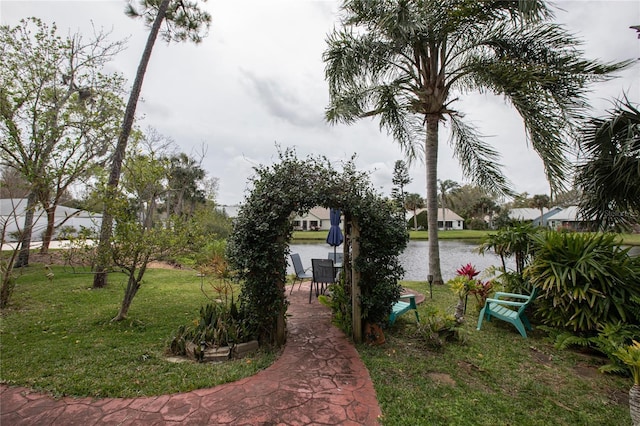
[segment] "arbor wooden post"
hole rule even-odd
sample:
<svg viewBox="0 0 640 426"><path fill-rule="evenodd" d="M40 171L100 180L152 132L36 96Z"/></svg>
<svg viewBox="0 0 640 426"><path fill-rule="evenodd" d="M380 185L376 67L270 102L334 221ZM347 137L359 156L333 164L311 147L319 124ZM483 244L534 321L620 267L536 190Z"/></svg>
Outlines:
<svg viewBox="0 0 640 426"><path fill-rule="evenodd" d="M360 297L360 272L356 270L355 263L359 256L359 238L360 230L357 218L353 218L352 222L351 231L352 257L351 261L352 279L351 283L352 311L352 320L353 338L354 342L359 343L362 341L362 331Z"/></svg>

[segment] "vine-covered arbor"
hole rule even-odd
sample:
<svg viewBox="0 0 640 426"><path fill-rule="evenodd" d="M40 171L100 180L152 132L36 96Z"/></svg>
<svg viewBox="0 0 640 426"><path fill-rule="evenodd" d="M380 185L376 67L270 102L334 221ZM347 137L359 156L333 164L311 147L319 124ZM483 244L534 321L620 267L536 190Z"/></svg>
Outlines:
<svg viewBox="0 0 640 426"><path fill-rule="evenodd" d="M336 171L326 159L310 157L300 161L291 149L280 154L280 162L271 166L258 166L253 182L253 189L240 210L234 224L234 231L227 246L229 262L242 281L241 310L257 329L261 343L280 345L285 342L285 317L287 306L285 289L288 246L293 230L291 218L294 213L302 214L316 206L341 209L345 219L344 268L345 278L334 292L333 310L346 332L351 333L355 341L362 340L362 320L372 323L381 323L388 318L392 304L399 299L400 289L398 282L404 272L397 257L406 246L408 239L403 212L393 203L376 194L366 174L355 170L353 160L343 164L342 171Z"/></svg>

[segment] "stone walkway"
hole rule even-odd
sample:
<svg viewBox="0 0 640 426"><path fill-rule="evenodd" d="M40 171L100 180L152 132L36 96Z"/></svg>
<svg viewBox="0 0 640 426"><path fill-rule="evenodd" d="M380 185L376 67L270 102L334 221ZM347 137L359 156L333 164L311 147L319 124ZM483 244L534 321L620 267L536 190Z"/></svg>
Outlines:
<svg viewBox="0 0 640 426"><path fill-rule="evenodd" d="M251 377L212 388L178 394L149 397L119 399L65 398L57 399L19 387L0 386L0 425L195 425L377 425L381 413L369 374L354 347L341 331L330 324L330 310L314 300L308 304L309 282L290 296L287 342L282 354L273 365Z"/></svg>

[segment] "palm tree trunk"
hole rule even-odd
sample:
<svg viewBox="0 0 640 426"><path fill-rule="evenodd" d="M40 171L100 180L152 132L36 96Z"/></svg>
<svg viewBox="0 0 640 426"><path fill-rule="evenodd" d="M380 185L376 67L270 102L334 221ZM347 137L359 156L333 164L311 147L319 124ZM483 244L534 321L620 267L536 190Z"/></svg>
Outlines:
<svg viewBox="0 0 640 426"><path fill-rule="evenodd" d="M443 282L440 265L440 259L438 237L437 211L438 207L437 200L437 172L438 150L438 127L440 118L440 114L428 114L426 117L426 140L425 145L426 179L426 200L428 220L429 263L429 274L433 275L434 279L433 284L443 284Z"/></svg>
<svg viewBox="0 0 640 426"><path fill-rule="evenodd" d="M106 200L111 200L118 185L122 166L130 134L135 117L135 113L143 81L153 48L166 13L170 0L163 0L159 7L158 11L148 37L146 45L138 67L135 79L125 112L123 124L113 158L106 193ZM93 288L104 288L107 284L107 271L109 255L108 256L111 237L113 220L109 202L105 202L101 225L100 238L97 249L97 256Z"/></svg>

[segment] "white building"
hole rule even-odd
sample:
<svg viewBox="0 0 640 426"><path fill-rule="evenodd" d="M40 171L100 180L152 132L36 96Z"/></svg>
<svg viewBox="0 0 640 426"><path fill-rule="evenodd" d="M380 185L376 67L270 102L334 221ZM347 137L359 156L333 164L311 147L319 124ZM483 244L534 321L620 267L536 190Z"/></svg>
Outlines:
<svg viewBox="0 0 640 426"><path fill-rule="evenodd" d="M73 234L75 234L85 227L97 233L99 232L101 224L102 215L82 210L59 205L56 210L55 214L54 225L56 229L54 232L54 240L61 229L65 229ZM24 227L27 199L0 199L0 229L4 229L4 237L7 242L17 241L17 237ZM32 241L41 241L47 225L47 219L45 211L38 205L34 213Z"/></svg>
<svg viewBox="0 0 640 426"><path fill-rule="evenodd" d="M442 208L438 208L437 212L438 228L440 230L460 230L464 229L464 219L456 213L451 210L447 208L444 209L444 213ZM412 225L413 221L413 211L407 211L407 221L408 219ZM416 209L416 215L417 215L428 210L426 208Z"/></svg>
<svg viewBox="0 0 640 426"><path fill-rule="evenodd" d="M294 230L329 230L331 225L330 222L330 209L321 207L314 207L304 215L300 216L297 215L293 220L293 224Z"/></svg>

